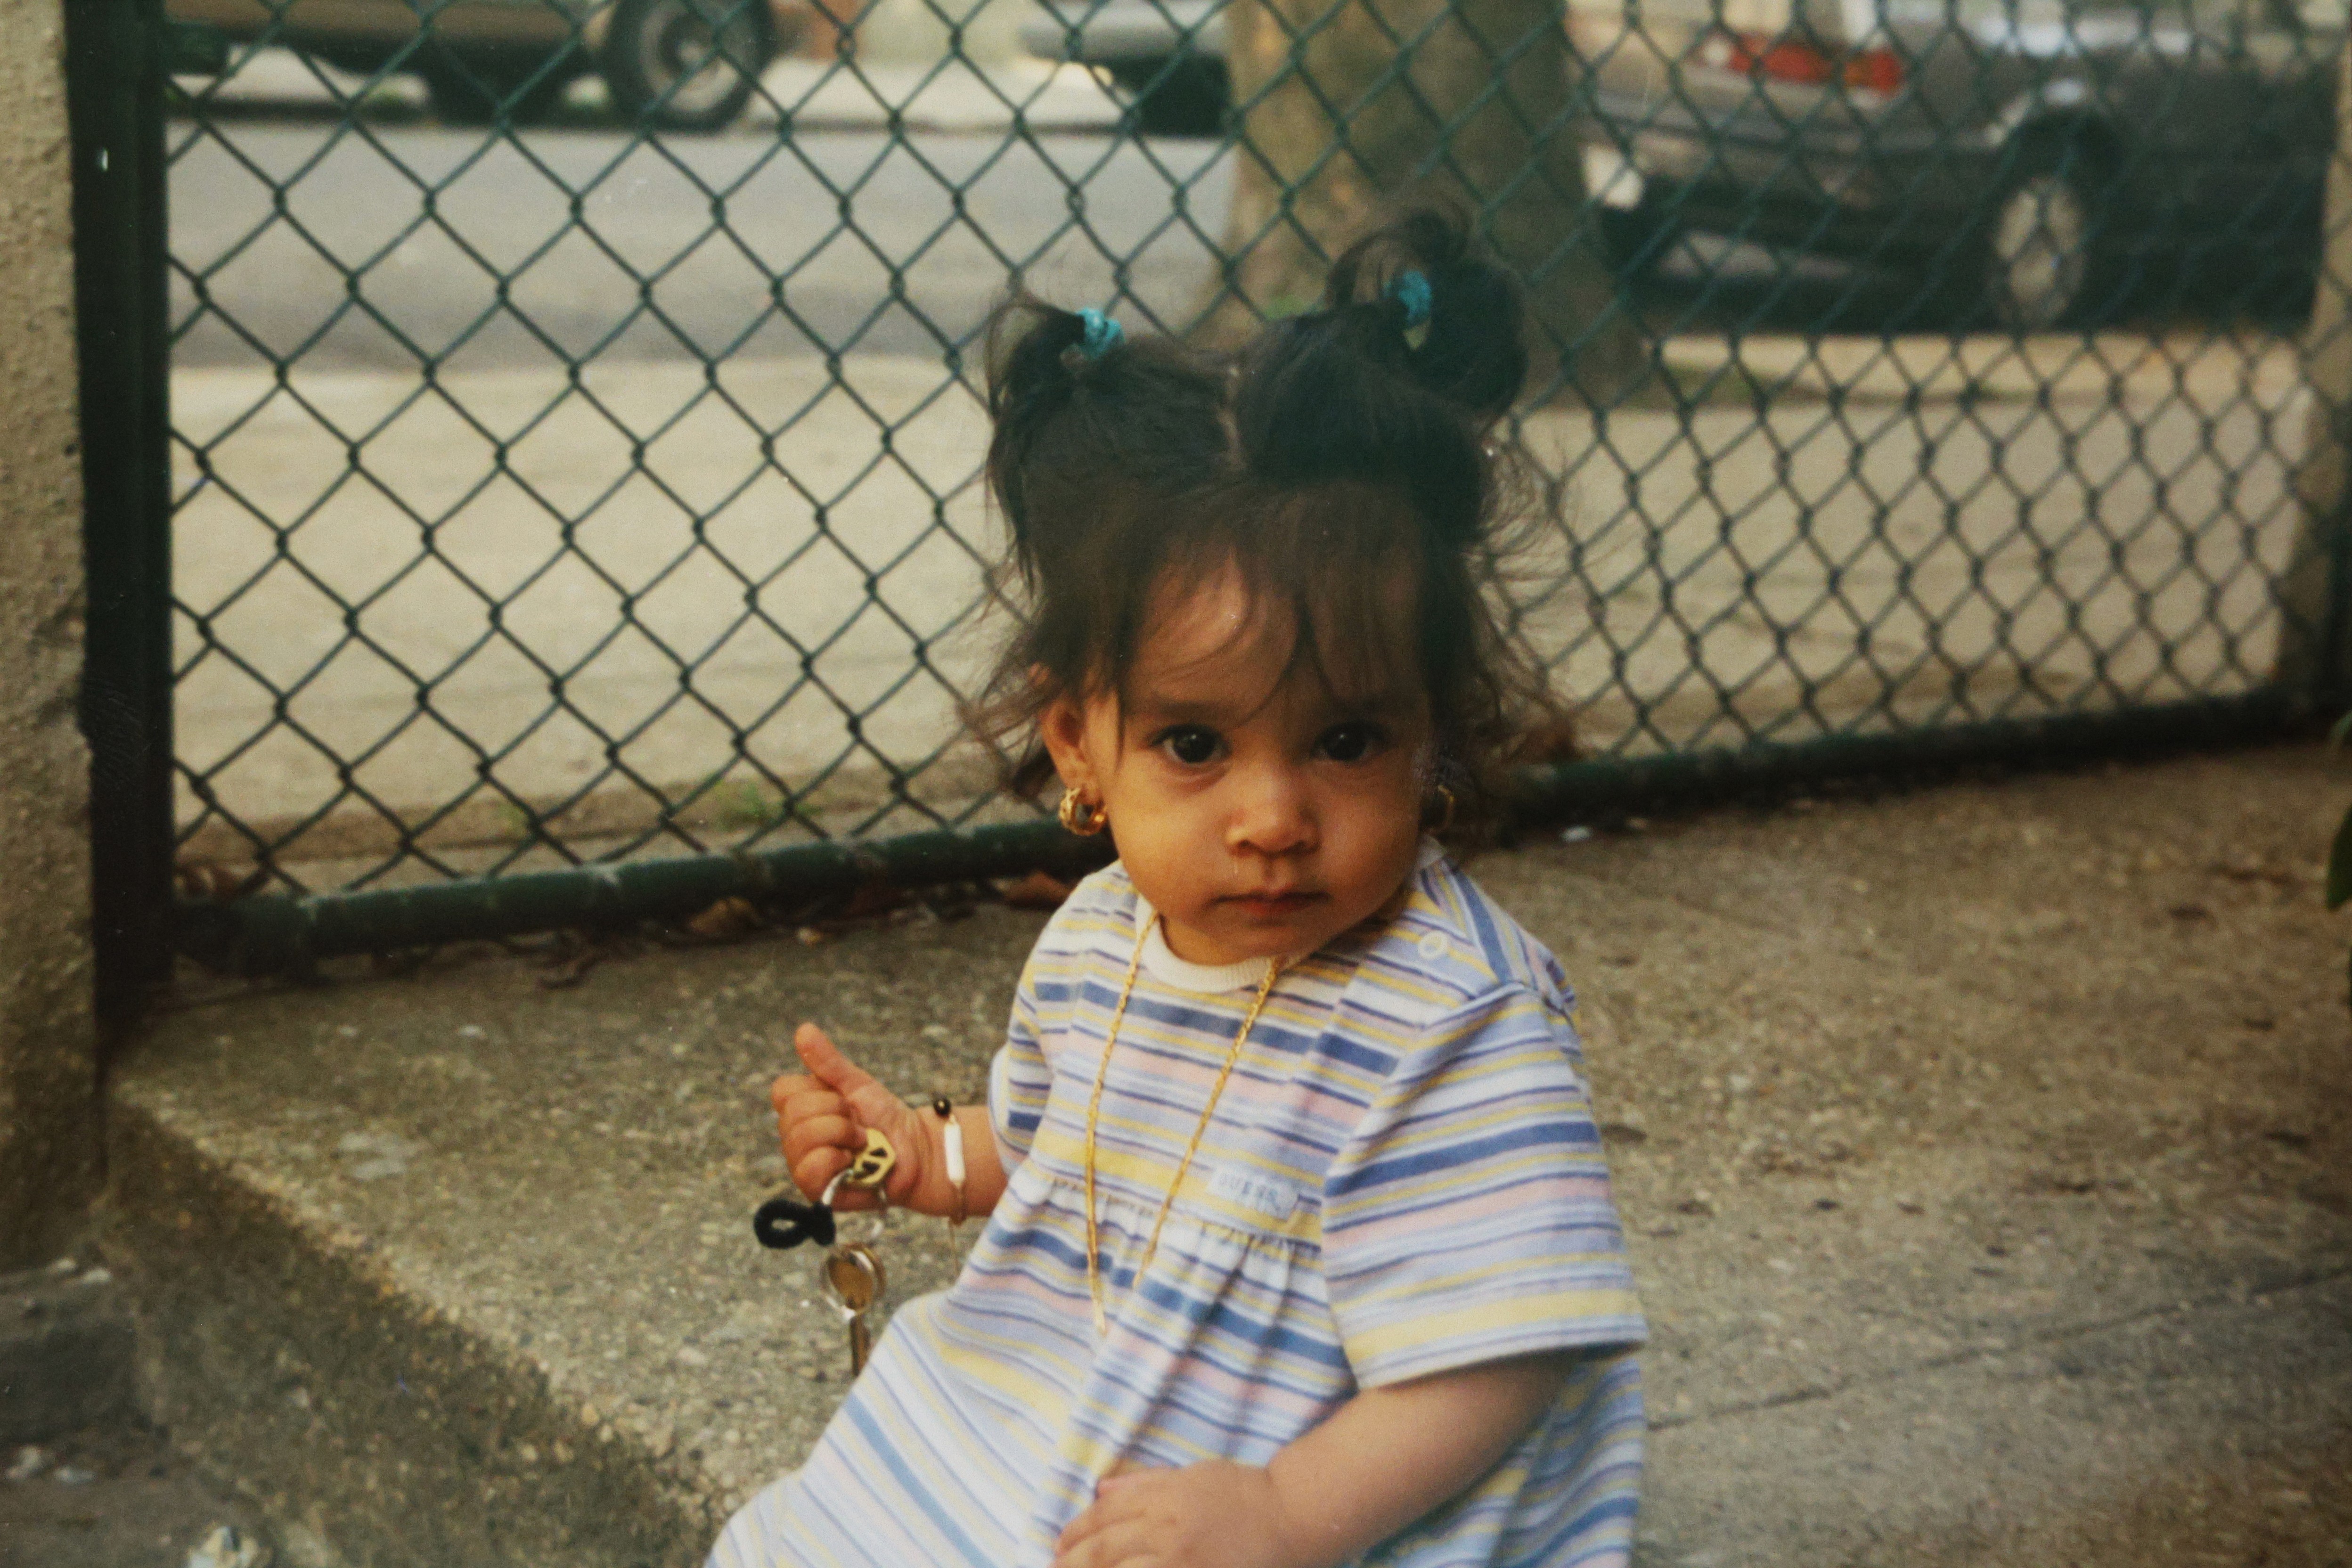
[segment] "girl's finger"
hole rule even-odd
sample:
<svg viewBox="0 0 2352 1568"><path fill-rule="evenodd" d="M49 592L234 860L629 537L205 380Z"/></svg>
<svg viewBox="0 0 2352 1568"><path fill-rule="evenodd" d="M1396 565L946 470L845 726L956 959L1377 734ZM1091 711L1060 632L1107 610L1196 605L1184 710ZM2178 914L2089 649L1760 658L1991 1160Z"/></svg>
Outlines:
<svg viewBox="0 0 2352 1568"><path fill-rule="evenodd" d="M806 1197L813 1201L818 1200L832 1179L851 1163L851 1154L836 1145L815 1148L791 1164L793 1179ZM835 1194L837 1208L855 1206L838 1200L855 1195L845 1189Z"/></svg>
<svg viewBox="0 0 2352 1568"><path fill-rule="evenodd" d="M1118 1568L1123 1564L1147 1564L1160 1562L1158 1531L1144 1521L1115 1521L1093 1532L1074 1545L1057 1548L1053 1568Z"/></svg>
<svg viewBox="0 0 2352 1568"><path fill-rule="evenodd" d="M834 1112L796 1118L784 1134L783 1152L788 1163L797 1166L807 1154L822 1149L835 1150L851 1158L862 1144L862 1137L843 1107Z"/></svg>
<svg viewBox="0 0 2352 1568"><path fill-rule="evenodd" d="M788 1158L793 1158L808 1145L796 1132L805 1122L832 1117L854 1122L854 1114L845 1101L827 1091L819 1090L793 1096L777 1113L778 1134ZM861 1139L853 1131L846 1135L837 1135L826 1141L840 1142L854 1149Z"/></svg>
<svg viewBox="0 0 2352 1568"><path fill-rule="evenodd" d="M1055 1562L1058 1568L1064 1555L1082 1544L1100 1529L1104 1521L1097 1503L1084 1510L1069 1521L1057 1538L1055 1545L1056 1554Z"/></svg>
<svg viewBox="0 0 2352 1568"><path fill-rule="evenodd" d="M780 1117L793 1119L824 1112L830 1109L845 1108L846 1100L814 1079L801 1079L795 1090L782 1098L777 1108Z"/></svg>
<svg viewBox="0 0 2352 1568"><path fill-rule="evenodd" d="M1066 1525L1056 1543L1057 1552L1066 1552L1094 1539L1119 1522L1129 1510L1112 1504L1105 1495L1102 1484L1098 1484L1096 1500Z"/></svg>
<svg viewBox="0 0 2352 1568"><path fill-rule="evenodd" d="M880 1088L879 1082L850 1061L819 1027L812 1023L804 1023L795 1031L794 1045L804 1065L824 1086L847 1098L868 1087Z"/></svg>
<svg viewBox="0 0 2352 1568"><path fill-rule="evenodd" d="M814 1079L801 1073L780 1074L771 1085L770 1093L771 1103L780 1115L783 1113L788 1100L792 1098L823 1088Z"/></svg>

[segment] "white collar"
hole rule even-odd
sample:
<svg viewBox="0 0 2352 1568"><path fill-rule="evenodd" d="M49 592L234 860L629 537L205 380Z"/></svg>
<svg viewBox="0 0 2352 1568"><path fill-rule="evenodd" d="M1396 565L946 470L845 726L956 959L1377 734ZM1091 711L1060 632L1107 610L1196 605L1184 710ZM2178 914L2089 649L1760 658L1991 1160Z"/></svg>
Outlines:
<svg viewBox="0 0 2352 1568"><path fill-rule="evenodd" d="M1140 967L1159 981L1181 990L1207 994L1255 990L1264 978L1270 960L1259 957L1220 965L1202 964L1185 960L1172 951L1164 936L1164 923L1155 920L1156 910L1138 890L1136 897L1136 919L1150 927L1141 955ZM1417 876L1447 855L1444 847L1433 837L1423 837L1419 847L1413 874Z"/></svg>
<svg viewBox="0 0 2352 1568"><path fill-rule="evenodd" d="M1137 919L1150 927L1141 953L1140 967L1157 980L1181 990L1204 994L1255 990L1261 984L1272 961L1265 958L1244 959L1232 963L1213 965L1192 963L1175 953L1166 941L1163 923L1157 920L1153 907L1139 893L1137 897Z"/></svg>

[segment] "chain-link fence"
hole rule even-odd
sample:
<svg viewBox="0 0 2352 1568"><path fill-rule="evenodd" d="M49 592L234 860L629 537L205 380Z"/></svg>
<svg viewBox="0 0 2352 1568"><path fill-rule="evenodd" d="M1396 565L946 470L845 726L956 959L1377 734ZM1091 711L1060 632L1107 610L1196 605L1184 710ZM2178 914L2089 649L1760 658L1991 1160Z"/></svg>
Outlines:
<svg viewBox="0 0 2352 1568"><path fill-rule="evenodd" d="M2082 0L1752 0L1559 10L1522 0L172 0L233 45L217 75L180 77L169 124L178 815L192 891L336 894L608 863L1032 820L957 722L988 639L977 342L989 305L1012 285L1213 342L1304 299L1322 258L1384 203L1429 195L1467 205L1528 285L1546 384L1513 425L1563 525L1517 580L1521 616L1602 762L1864 735L1932 741L1960 727L2269 700L2278 661L2333 629L2331 599L2286 590L2307 510L2294 492L2312 400L2295 343L2319 268L2343 0L2108 5Z"/></svg>

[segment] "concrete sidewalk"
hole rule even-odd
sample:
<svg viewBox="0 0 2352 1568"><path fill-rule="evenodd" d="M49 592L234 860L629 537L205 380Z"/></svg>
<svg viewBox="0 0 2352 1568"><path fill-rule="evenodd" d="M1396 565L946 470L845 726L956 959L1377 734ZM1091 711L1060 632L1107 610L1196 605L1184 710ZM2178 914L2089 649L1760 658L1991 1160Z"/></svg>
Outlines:
<svg viewBox="0 0 2352 1568"><path fill-rule="evenodd" d="M789 55L772 63L744 116L720 134L769 135L782 121L804 131L881 131L896 123L918 132L1001 132L1019 122L1039 132L1108 131L1118 123L1123 107L1087 68L1021 56L983 64L961 58L926 61L852 59L839 62ZM368 79L278 48L256 51L225 79L183 78L184 89L239 111L325 111L340 102L357 102L366 115L399 119L430 113L423 81L408 74L393 74L371 89ZM593 75L573 81L549 119L558 124L596 124L609 116L604 85Z"/></svg>
<svg viewBox="0 0 2352 1568"><path fill-rule="evenodd" d="M2344 1564L2352 1533L2352 1075L2345 1001L2345 923L2319 908L2318 864L2352 777L2317 748L2292 748L1685 821L1487 856L1476 874L1561 956L1577 986L1622 1208L1655 1334L1646 1363L1654 1429L1642 1566ZM842 1392L843 1344L803 1258L762 1255L745 1221L782 1176L761 1095L796 1018L821 1017L907 1094L978 1097L1019 963L1043 917L985 904L968 919L884 921L814 948L790 940L618 955L562 991L517 956L455 952L401 979L351 967L307 988L190 994L119 1067L112 1100L113 1261L140 1299L144 1384L170 1430L354 1564L692 1564L727 1510L806 1449ZM896 1300L948 1278L943 1226L896 1223L885 1246Z"/></svg>

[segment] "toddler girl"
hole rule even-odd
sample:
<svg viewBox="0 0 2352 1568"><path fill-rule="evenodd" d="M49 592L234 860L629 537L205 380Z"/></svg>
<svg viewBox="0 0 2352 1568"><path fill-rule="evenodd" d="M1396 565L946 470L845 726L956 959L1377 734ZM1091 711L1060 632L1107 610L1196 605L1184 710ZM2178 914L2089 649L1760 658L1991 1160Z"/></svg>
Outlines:
<svg viewBox="0 0 2352 1568"><path fill-rule="evenodd" d="M998 728L1034 731L1065 784L1065 824L1113 836L1120 859L1078 885L1027 962L984 1109L910 1108L805 1025L795 1040L807 1070L775 1086L784 1151L799 1187L816 1195L877 1129L899 1151L887 1197L925 1215L988 1216L957 1283L903 1307L805 1465L747 1504L715 1547L714 1568L1315 1568L1351 1562L1432 1568L1622 1563L1629 1556L1643 1425L1633 1346L1643 1336L1557 963L1462 872L1433 838L1490 812L1500 755L1540 687L1491 618L1478 577L1499 504L1486 435L1525 376L1516 293L1441 219L1418 216L1342 257L1322 310L1276 324L1230 368L1198 363L1167 342L1124 342L1103 317L1029 307L992 358L991 484L1011 528L1027 617L992 688ZM948 1174L948 1121L969 1154L961 1188Z"/></svg>

